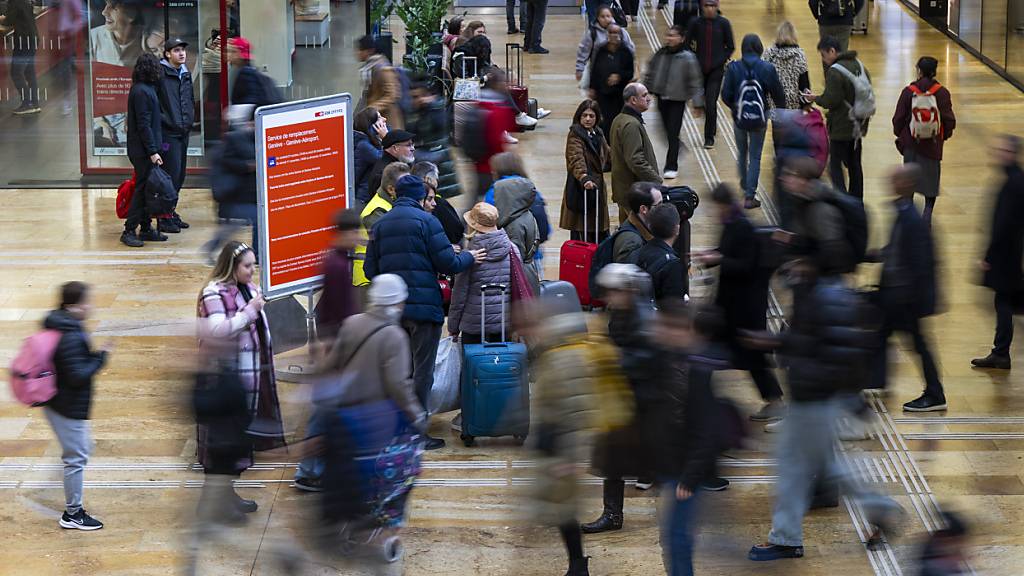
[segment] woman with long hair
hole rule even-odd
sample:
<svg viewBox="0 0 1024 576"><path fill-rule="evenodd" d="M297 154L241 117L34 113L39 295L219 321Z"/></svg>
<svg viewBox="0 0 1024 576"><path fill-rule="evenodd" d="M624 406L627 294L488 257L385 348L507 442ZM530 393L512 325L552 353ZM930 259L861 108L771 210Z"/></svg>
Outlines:
<svg viewBox="0 0 1024 576"><path fill-rule="evenodd" d="M354 163L357 200L364 205L376 191L368 189L373 168L382 156L382 141L388 132L387 119L381 115L377 108L370 106L359 111L355 116L353 122L354 146Z"/></svg>
<svg viewBox="0 0 1024 576"><path fill-rule="evenodd" d="M605 134L601 128L602 118L600 107L596 101L588 99L581 102L576 111L566 141L565 156L567 173L566 186L561 205L559 226L570 231L571 239L590 241L596 236L599 242L609 234L609 210L604 174L610 167L611 152ZM583 224L584 201L588 220ZM586 228L587 236L582 235Z"/></svg>
<svg viewBox="0 0 1024 576"><path fill-rule="evenodd" d="M804 50L799 46L795 26L789 21L783 21L778 27L775 43L764 52L762 59L774 66L785 93L785 102L772 102L775 108L794 109L800 109L802 104L802 93L810 91L810 85L807 60Z"/></svg>
<svg viewBox="0 0 1024 576"><path fill-rule="evenodd" d="M243 393L245 414L231 419L234 441L225 441L218 426L200 421L197 428L198 458L207 474L237 476L253 464L253 449L264 450L283 446L283 426L275 379L272 344L267 317L263 311L265 300L258 286L253 282L256 260L254 250L244 242L230 241L222 249L208 283L201 291L197 308L199 349L202 362L200 378L215 378L220 386L239 390L239 399ZM238 512L254 512L257 507L255 502L243 499L231 490ZM244 437L256 440L238 440L238 421L244 420Z"/></svg>
<svg viewBox="0 0 1024 576"><path fill-rule="evenodd" d="M132 85L128 98L127 121L127 150L129 159L133 166L137 190L133 196L120 242L130 247L142 247L145 241L165 241L168 237L151 227L151 216L146 212L145 197L141 190L154 166L162 165L162 143L161 110L157 90L161 75L159 60L148 52L138 57L132 75Z"/></svg>

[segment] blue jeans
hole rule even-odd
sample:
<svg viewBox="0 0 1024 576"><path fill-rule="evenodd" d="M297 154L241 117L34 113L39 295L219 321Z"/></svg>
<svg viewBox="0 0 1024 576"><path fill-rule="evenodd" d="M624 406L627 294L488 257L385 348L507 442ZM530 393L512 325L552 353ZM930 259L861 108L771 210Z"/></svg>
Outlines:
<svg viewBox="0 0 1024 576"><path fill-rule="evenodd" d="M691 497L680 502L675 495L678 482L676 478L662 479L663 501L663 510L660 535L663 558L667 576L693 576L693 532L692 525L698 509L699 491L695 491Z"/></svg>
<svg viewBox="0 0 1024 576"><path fill-rule="evenodd" d="M734 133L738 149L738 172L740 176L740 185L747 199L753 199L757 190L760 174L762 153L765 137L765 129L749 131L736 127Z"/></svg>
<svg viewBox="0 0 1024 576"><path fill-rule="evenodd" d="M325 467L325 459L321 456L313 456L302 460L299 464L295 476L296 481L301 478L312 479L318 479L322 477ZM325 434L327 431L327 413L322 409L316 408L310 416L307 426L306 433L306 438L311 438Z"/></svg>

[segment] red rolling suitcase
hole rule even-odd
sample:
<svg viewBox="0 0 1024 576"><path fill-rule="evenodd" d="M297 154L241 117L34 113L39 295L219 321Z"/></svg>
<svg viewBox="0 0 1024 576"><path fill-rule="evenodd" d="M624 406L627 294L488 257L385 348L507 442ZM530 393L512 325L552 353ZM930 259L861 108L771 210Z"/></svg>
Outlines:
<svg viewBox="0 0 1024 576"><path fill-rule="evenodd" d="M589 285L589 280L593 259L598 247L598 238L599 202L595 190L595 219L594 242L587 242L588 214L586 196L586 189L584 189L584 221L583 240L568 240L561 246L560 257L559 279L570 282L575 288L581 305L595 307L603 306L603 303L591 297Z"/></svg>
<svg viewBox="0 0 1024 576"><path fill-rule="evenodd" d="M514 43L506 43L506 73L508 76L508 88L511 96L519 111L524 113L528 112L529 106L529 92L528 88L525 84L522 71L522 45Z"/></svg>

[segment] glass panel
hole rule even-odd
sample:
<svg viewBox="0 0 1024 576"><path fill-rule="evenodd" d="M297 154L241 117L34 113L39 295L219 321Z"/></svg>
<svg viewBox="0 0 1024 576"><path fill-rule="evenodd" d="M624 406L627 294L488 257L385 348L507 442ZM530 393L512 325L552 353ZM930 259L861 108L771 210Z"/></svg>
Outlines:
<svg viewBox="0 0 1024 576"><path fill-rule="evenodd" d="M950 0L948 4L948 30L955 35L960 35L960 0Z"/></svg>
<svg viewBox="0 0 1024 576"><path fill-rule="evenodd" d="M1024 0L1010 0L1008 9L1007 22L1007 49L1008 59L1006 67L1008 72L1016 77L1019 81L1024 82Z"/></svg>
<svg viewBox="0 0 1024 576"><path fill-rule="evenodd" d="M974 49L981 50L981 30L982 8L983 0L961 0L960 3L959 35L962 40Z"/></svg>
<svg viewBox="0 0 1024 576"><path fill-rule="evenodd" d="M1006 52L1007 44L1005 19L1007 12L1007 0L984 0L982 52L985 56L1002 68L1006 67Z"/></svg>

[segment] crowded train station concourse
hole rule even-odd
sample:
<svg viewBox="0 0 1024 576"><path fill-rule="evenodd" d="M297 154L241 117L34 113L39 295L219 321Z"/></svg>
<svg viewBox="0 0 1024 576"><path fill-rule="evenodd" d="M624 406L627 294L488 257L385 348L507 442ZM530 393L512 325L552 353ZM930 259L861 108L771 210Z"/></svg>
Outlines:
<svg viewBox="0 0 1024 576"><path fill-rule="evenodd" d="M1014 576L1024 572L1024 362L1016 332L1024 308L1024 0L341 0L0 0L0 371L0 511L11 528L0 550L0 575L641 575Z"/></svg>

